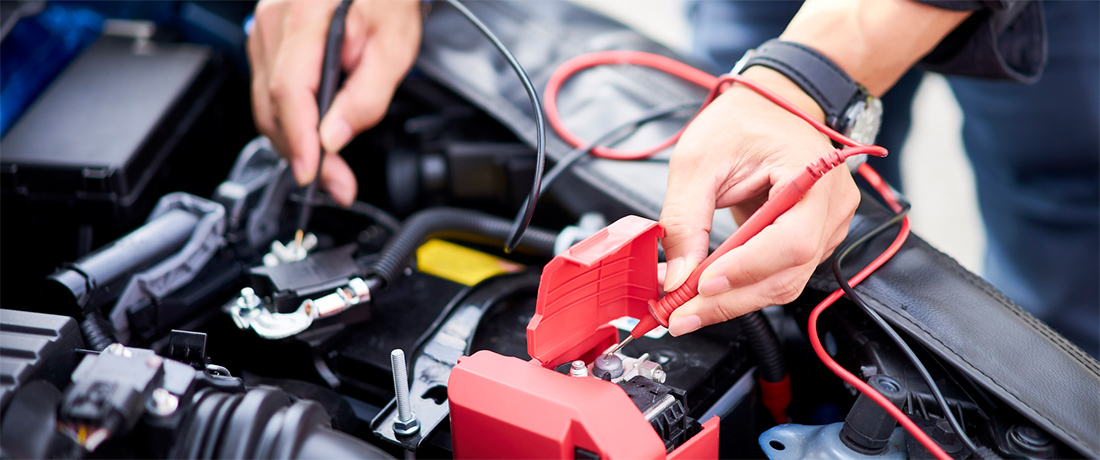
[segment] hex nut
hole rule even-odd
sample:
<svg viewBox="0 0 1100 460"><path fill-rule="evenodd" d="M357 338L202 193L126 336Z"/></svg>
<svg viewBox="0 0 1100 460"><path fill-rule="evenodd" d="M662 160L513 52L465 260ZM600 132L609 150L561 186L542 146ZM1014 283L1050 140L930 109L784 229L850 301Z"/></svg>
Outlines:
<svg viewBox="0 0 1100 460"><path fill-rule="evenodd" d="M410 420L404 422L395 418L393 425L393 429L395 434L403 436L410 436L418 432L420 428L420 424L418 419L414 417Z"/></svg>

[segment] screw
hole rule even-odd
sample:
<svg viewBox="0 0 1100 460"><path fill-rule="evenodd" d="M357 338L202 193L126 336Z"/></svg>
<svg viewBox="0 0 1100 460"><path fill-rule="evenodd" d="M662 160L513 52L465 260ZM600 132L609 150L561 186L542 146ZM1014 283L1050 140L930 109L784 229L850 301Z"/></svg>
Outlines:
<svg viewBox="0 0 1100 460"><path fill-rule="evenodd" d="M573 377L588 377L588 372L585 362L580 360L577 360L572 362L570 370L570 375Z"/></svg>
<svg viewBox="0 0 1100 460"><path fill-rule="evenodd" d="M163 388L158 388L153 391L151 398L151 412L159 416L168 416L175 412L178 407L179 401L178 397L172 394L167 390Z"/></svg>
<svg viewBox="0 0 1100 460"><path fill-rule="evenodd" d="M400 349L394 349L391 353L391 365L393 372L396 404L398 411L398 415L394 422L393 427L396 434L407 436L416 433L420 427L419 423L412 411L410 405L410 400L408 392L408 384L407 371L404 352Z"/></svg>
<svg viewBox="0 0 1100 460"><path fill-rule="evenodd" d="M104 349L105 352L118 356L122 356L128 358L132 356L132 352L128 349L121 343L113 343Z"/></svg>
<svg viewBox="0 0 1100 460"><path fill-rule="evenodd" d="M253 289L249 287L246 287L241 290L240 295L237 301L237 306L243 310L250 310L261 305L261 299L255 293Z"/></svg>

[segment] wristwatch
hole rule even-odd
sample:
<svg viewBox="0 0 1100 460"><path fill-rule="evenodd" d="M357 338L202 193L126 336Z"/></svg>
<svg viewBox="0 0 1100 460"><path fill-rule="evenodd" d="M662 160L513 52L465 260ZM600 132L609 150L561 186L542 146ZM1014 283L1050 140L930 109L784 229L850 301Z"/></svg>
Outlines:
<svg viewBox="0 0 1100 460"><path fill-rule="evenodd" d="M757 65L768 67L782 74L794 82L815 101L825 113L827 125L842 134L860 143L871 144L880 129L883 108L880 100L872 95L861 85L852 80L840 67L816 50L801 44L773 39L746 53L729 73L739 74L750 67Z"/></svg>

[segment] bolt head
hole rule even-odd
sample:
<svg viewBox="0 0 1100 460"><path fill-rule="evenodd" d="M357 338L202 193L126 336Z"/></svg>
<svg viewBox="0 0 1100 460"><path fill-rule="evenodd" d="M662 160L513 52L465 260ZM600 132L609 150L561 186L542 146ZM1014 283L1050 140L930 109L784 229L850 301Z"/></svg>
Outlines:
<svg viewBox="0 0 1100 460"><path fill-rule="evenodd" d="M403 436L410 436L418 432L420 428L420 424L417 418L414 416L411 420L403 421L395 418L393 425L393 430L395 434Z"/></svg>
<svg viewBox="0 0 1100 460"><path fill-rule="evenodd" d="M164 388L156 388L151 395L150 403L148 408L151 413L158 416L167 416L172 414L177 410L179 403L179 399Z"/></svg>
<svg viewBox="0 0 1100 460"><path fill-rule="evenodd" d="M655 370L653 373L653 380L659 383L664 383L667 377L664 371L660 370Z"/></svg>
<svg viewBox="0 0 1100 460"><path fill-rule="evenodd" d="M236 303L238 308L242 310L250 310L260 306L262 300L255 293L253 289L249 287L245 287L241 291Z"/></svg>
<svg viewBox="0 0 1100 460"><path fill-rule="evenodd" d="M588 377L588 370L586 364L580 360L576 360L571 363L570 375L574 377Z"/></svg>
<svg viewBox="0 0 1100 460"><path fill-rule="evenodd" d="M121 343L113 343L104 349L104 352L119 356L127 357L128 358L132 356L132 352L128 349Z"/></svg>

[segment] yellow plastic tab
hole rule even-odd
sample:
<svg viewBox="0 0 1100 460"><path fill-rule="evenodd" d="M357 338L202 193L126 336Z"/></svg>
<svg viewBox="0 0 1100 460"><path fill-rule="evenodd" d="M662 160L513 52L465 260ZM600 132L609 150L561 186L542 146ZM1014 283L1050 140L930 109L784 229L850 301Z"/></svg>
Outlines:
<svg viewBox="0 0 1100 460"><path fill-rule="evenodd" d="M459 245L436 239L432 239L420 246L417 251L417 263L420 271L429 274L465 285L471 286L493 276L509 273L514 273L524 270L523 265L512 262Z"/></svg>

